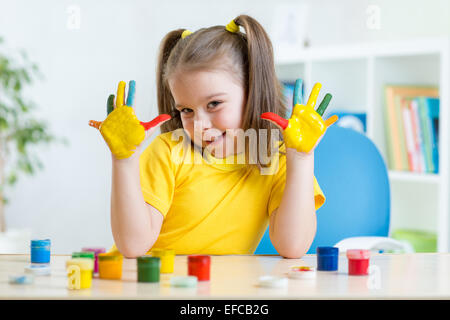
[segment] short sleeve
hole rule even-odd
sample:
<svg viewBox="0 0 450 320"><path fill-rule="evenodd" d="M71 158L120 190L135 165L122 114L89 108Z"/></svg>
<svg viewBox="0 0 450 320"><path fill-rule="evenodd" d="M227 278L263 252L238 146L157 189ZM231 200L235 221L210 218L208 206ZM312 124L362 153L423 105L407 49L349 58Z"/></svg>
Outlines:
<svg viewBox="0 0 450 320"><path fill-rule="evenodd" d="M143 195L145 201L154 207L165 217L171 205L173 197L175 185L175 165L171 158L171 148L169 143L159 135L154 139L142 153L140 157L140 182Z"/></svg>
<svg viewBox="0 0 450 320"><path fill-rule="evenodd" d="M274 176L268 204L268 215L270 216L273 212L273 211L279 207L284 191L286 180L286 156L280 157L279 168ZM317 210L323 205L325 201L325 197L318 183L316 178L314 176L314 190L315 210Z"/></svg>

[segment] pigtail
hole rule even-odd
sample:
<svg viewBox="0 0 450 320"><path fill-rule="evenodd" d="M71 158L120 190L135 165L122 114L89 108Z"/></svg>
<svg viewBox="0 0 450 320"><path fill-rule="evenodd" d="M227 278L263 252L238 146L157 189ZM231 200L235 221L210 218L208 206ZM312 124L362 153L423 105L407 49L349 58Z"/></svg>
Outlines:
<svg viewBox="0 0 450 320"><path fill-rule="evenodd" d="M246 118L244 121L244 127L254 127L256 123L258 128L267 130L267 155L272 156L272 148L269 142L272 141L272 130L278 130L278 137L282 140L283 135L276 126L269 122L260 118L260 115L265 112L273 112L285 118L287 111L285 103L281 84L278 79L275 72L273 48L269 37L262 26L254 19L247 15L241 15L234 19L236 25L243 27L246 35L248 63L248 87L247 106L249 106ZM260 145L258 134L258 149Z"/></svg>
<svg viewBox="0 0 450 320"><path fill-rule="evenodd" d="M160 44L156 75L157 87L157 101L159 114L170 114L173 118L160 126L161 133L169 132L182 127L182 124L179 111L174 108L174 101L167 83L164 78L164 75L166 64L171 52L181 38L184 29L178 29L168 33L163 39Z"/></svg>

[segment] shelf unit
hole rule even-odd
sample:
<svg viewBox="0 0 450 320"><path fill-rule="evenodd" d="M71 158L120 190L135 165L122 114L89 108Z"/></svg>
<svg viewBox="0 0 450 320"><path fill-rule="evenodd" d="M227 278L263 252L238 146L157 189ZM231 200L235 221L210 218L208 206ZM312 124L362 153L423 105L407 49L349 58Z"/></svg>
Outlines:
<svg viewBox="0 0 450 320"><path fill-rule="evenodd" d="M440 95L439 144L439 156L440 168L438 174L421 174L404 171L388 170L391 187L391 231L400 228L416 229L435 232L437 236L437 252L448 252L450 247L449 168L450 126L450 57L449 53L450 37L380 43L365 43L336 46L309 48L305 49L275 46L275 60L278 79L294 81L299 77L305 80L305 95L308 95L315 82L322 82L322 88L318 101L328 92L334 95L326 114L334 110L349 110L357 112L365 112L367 116L367 136L376 144L387 164L384 110L384 84L412 85L417 84L438 86Z"/></svg>

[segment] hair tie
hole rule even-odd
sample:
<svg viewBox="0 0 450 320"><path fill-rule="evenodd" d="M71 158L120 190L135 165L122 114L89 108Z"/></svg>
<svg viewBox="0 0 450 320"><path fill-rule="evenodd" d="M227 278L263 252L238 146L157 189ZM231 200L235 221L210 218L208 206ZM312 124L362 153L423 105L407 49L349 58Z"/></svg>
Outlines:
<svg viewBox="0 0 450 320"><path fill-rule="evenodd" d="M227 23L226 30L230 32L235 33L239 32L239 26L235 23L234 18L228 25Z"/></svg>
<svg viewBox="0 0 450 320"><path fill-rule="evenodd" d="M192 35L192 32L186 29L187 30L184 30L181 36L182 40L183 39L190 35L191 33Z"/></svg>

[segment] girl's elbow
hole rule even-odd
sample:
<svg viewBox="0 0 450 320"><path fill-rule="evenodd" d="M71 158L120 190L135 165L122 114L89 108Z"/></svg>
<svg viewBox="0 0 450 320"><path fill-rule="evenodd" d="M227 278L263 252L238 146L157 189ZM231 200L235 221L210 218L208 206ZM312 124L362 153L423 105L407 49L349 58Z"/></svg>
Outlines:
<svg viewBox="0 0 450 320"><path fill-rule="evenodd" d="M289 244L274 246L277 251L283 258L294 259L299 259L301 258L306 254L310 247L311 243L304 243L300 244L290 243Z"/></svg>
<svg viewBox="0 0 450 320"><path fill-rule="evenodd" d="M119 248L118 246L118 248L120 252L125 258L130 259L134 259L141 256L146 254L148 250L146 249L137 248L133 247L129 247Z"/></svg>
<svg viewBox="0 0 450 320"><path fill-rule="evenodd" d="M306 254L307 250L308 249L304 250L289 249L286 249L282 250L278 250L279 254L284 258L289 259L299 259L303 257Z"/></svg>

